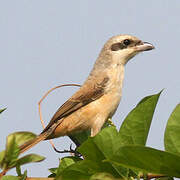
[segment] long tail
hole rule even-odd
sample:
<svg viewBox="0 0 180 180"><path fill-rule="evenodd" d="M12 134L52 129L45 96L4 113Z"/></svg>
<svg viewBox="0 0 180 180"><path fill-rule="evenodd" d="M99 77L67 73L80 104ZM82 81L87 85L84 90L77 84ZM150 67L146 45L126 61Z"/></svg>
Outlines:
<svg viewBox="0 0 180 180"><path fill-rule="evenodd" d="M62 123L63 119L61 119L56 122L50 127L45 131L44 131L39 135L35 138L27 142L20 146L20 154L26 151L34 146L39 143L39 142L44 140L48 138L53 132L56 128L56 127Z"/></svg>
<svg viewBox="0 0 180 180"><path fill-rule="evenodd" d="M47 133L44 133L37 136L37 137L31 140L30 140L22 145L20 147L20 153L22 153L26 151L31 148L37 144L41 141L45 140L47 137Z"/></svg>

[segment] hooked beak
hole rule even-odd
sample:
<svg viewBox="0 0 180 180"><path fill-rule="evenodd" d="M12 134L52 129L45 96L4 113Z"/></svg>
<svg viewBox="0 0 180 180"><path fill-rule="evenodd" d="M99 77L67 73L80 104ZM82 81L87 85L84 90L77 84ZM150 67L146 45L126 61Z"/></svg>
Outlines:
<svg viewBox="0 0 180 180"><path fill-rule="evenodd" d="M142 43L136 46L138 52L147 51L154 49L156 48L151 44L147 42L142 42Z"/></svg>

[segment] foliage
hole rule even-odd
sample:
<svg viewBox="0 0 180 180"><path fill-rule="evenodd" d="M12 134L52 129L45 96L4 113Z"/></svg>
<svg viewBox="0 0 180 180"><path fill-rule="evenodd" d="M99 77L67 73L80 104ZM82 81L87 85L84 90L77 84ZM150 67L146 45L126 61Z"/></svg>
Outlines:
<svg viewBox="0 0 180 180"><path fill-rule="evenodd" d="M171 177L180 177L180 141L179 143L180 135L180 104L177 105L169 118L165 132L164 141L165 151L155 149L146 146L146 143L154 112L161 92L160 93L143 98L132 111L128 114L118 132L115 126L109 126L103 129L99 134L94 137L88 137L88 132L82 133L75 137L70 138L75 141L76 144L81 144L76 150L82 155L81 157L69 156L65 157L60 160L59 167L50 169L51 173L49 177L53 177L58 180L110 180L142 178L147 179L147 178L174 179ZM32 162L37 162L43 160L44 158L38 155L31 154L20 158L18 158L19 154L19 145L35 137L34 134L27 132L19 132L11 134L7 138L6 149L0 153L0 167L4 170L16 167L18 176L25 179L27 175L27 172L21 173L20 167L24 164ZM2 180L8 180L13 179L12 176L4 176ZM14 180L17 177L13 176Z"/></svg>
<svg viewBox="0 0 180 180"><path fill-rule="evenodd" d="M35 138L36 136L36 135L30 132L16 132L9 135L8 136L6 142L6 148L5 150L0 152L0 168L6 171L12 168L16 167L17 171L17 174L22 176L22 177L26 176L26 172L23 174L21 173L20 166L28 163L35 162L39 162L45 159L45 158L39 155L34 154L30 154L19 158L20 151L19 146L30 140ZM4 176L3 179L13 179L13 176ZM4 108L3 110L0 110L0 112L3 112Z"/></svg>

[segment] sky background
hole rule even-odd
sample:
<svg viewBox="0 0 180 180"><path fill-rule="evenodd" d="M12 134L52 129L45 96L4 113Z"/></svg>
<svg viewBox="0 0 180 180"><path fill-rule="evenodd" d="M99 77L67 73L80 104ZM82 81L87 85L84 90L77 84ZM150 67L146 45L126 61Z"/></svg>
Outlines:
<svg viewBox="0 0 180 180"><path fill-rule="evenodd" d="M119 34L130 34L136 36L142 40L152 43L156 48L155 50L143 53L132 59L126 66L122 100L117 111L112 120L119 128L123 120L130 111L145 96L157 93L164 88L164 90L159 100L154 116L147 145L159 149L164 149L163 139L166 123L172 111L180 101L180 56L179 52L180 30L179 12L180 0L153 0L149 1L139 0L115 0L111 1L103 0L94 1L82 0L77 1L69 0L28 0L0 0L0 7L0 108L7 107L7 110L0 115L0 120L1 124L0 129L0 147L3 151L5 144L7 134L17 131L31 131L37 134L41 132L42 128L39 120L37 103L47 90L55 86L65 83L75 83L82 84L88 75L104 43L112 36ZM47 141L41 143L28 152L40 154L46 157L46 160L40 163L24 166L23 170L28 169L28 176L45 176L49 175L48 168L57 167L59 162L58 158L63 157L55 152ZM77 87L66 87L55 91L43 102L43 113L44 121L48 123L53 114L61 104L77 90ZM54 141L58 149L68 149L71 142L68 137L62 137ZM14 170L8 174L15 174Z"/></svg>

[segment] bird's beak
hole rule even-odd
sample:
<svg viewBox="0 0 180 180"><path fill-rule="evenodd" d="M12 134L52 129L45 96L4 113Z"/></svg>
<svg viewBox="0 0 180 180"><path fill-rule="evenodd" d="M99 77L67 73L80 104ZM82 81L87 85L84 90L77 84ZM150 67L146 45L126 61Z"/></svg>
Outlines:
<svg viewBox="0 0 180 180"><path fill-rule="evenodd" d="M155 48L151 43L145 42L143 42L135 47L138 49L136 49L138 52L147 51L151 50Z"/></svg>

